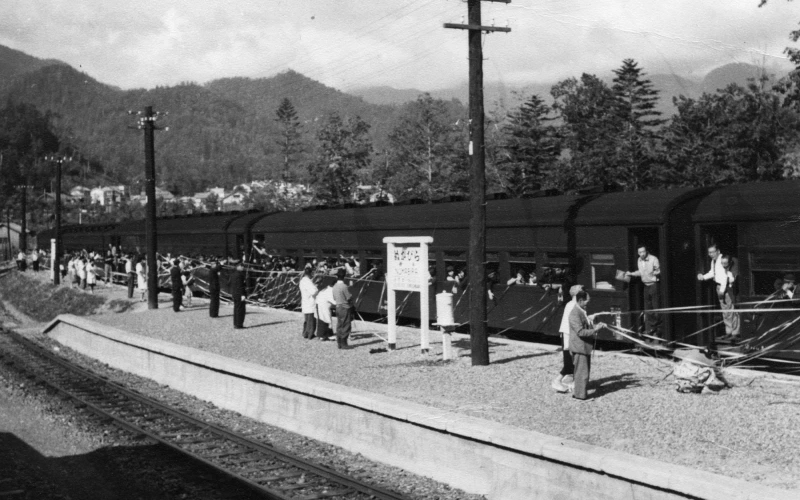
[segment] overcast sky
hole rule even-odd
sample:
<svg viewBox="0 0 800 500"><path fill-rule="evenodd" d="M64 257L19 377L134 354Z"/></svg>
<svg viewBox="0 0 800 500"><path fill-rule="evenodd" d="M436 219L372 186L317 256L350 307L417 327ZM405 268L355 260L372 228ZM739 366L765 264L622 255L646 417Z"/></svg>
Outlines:
<svg viewBox="0 0 800 500"><path fill-rule="evenodd" d="M467 32L442 28L443 22L461 22L467 8L462 0L69 0L0 0L0 43L37 57L61 59L102 82L125 88L151 87L189 81L201 83L225 76L267 77L290 68L345 92L375 84L431 91L467 81ZM757 0L513 0L510 4L483 2L483 24L509 25L513 31L484 37L485 80L520 85L551 82L585 72L603 75L618 67L625 58L634 58L648 74L671 73L698 78L717 66L733 62L760 64L777 71L791 68L782 50L791 43L787 36L800 22L800 2L774 0L760 9Z"/></svg>

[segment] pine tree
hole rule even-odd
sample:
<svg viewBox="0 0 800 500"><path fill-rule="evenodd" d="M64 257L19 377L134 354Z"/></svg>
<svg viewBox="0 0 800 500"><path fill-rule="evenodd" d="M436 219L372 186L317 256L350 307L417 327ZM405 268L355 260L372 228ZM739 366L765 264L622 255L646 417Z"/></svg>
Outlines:
<svg viewBox="0 0 800 500"><path fill-rule="evenodd" d="M556 129L549 123L554 120L550 115L551 109L539 95L533 95L518 108L508 114L506 125L503 127L504 137L497 160L497 166L501 179L507 191L514 196L548 187L548 178L560 153L560 146L556 134Z"/></svg>
<svg viewBox="0 0 800 500"><path fill-rule="evenodd" d="M309 167L311 183L317 200L326 204L352 203L359 177L366 175L366 170L370 163L372 151L372 144L369 135L369 125L358 117L344 120L335 112L328 116L327 123L317 132L318 145L315 157Z"/></svg>
<svg viewBox="0 0 800 500"><path fill-rule="evenodd" d="M627 190L638 190L657 184L656 178L657 158L656 150L657 138L657 129L667 121L659 118L661 112L657 111L658 91L654 89L651 81L644 78L645 74L633 59L625 59L621 67L615 70L612 89L616 99L616 114L621 126L621 133L617 138L616 181Z"/></svg>
<svg viewBox="0 0 800 500"><path fill-rule="evenodd" d="M292 181L294 176L292 173L296 164L296 160L298 153L302 151L302 143L301 124L294 106L288 98L284 98L281 102L276 114L277 118L274 120L279 124L280 130L280 134L277 143L279 147L279 151L283 161L281 176L284 181Z"/></svg>
<svg viewBox="0 0 800 500"><path fill-rule="evenodd" d="M428 93L418 96L416 101L407 105L398 123L389 136L390 147L392 152L389 162L387 185L392 193L400 199L417 198L430 200L441 197L459 190L462 178L466 176L465 167L459 148L461 133L454 125L458 119L448 107L446 102L440 99L434 99Z"/></svg>

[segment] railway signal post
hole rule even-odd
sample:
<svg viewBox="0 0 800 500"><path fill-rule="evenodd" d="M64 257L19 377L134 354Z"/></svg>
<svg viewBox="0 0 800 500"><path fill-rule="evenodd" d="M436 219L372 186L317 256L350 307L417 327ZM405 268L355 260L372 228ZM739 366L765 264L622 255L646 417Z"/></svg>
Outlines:
<svg viewBox="0 0 800 500"><path fill-rule="evenodd" d="M511 32L509 27L481 26L481 1L510 3L510 0L468 0L468 24L459 24L445 23L444 28L463 29L468 31L469 59L469 123L470 189L470 206L471 210L468 267L470 310L471 353L472 365L489 365L489 358L487 332L485 256L486 239L485 232L486 205L485 200L485 169L483 80L482 63L483 59L481 37L484 32Z"/></svg>
<svg viewBox="0 0 800 500"><path fill-rule="evenodd" d="M158 309L158 266L156 258L157 241L156 220L155 175L154 146L154 131L161 128L156 127L155 122L162 113L153 112L152 106L147 106L139 118L137 128L144 131L145 155L145 192L147 200L146 213L146 254L148 278L148 309Z"/></svg>

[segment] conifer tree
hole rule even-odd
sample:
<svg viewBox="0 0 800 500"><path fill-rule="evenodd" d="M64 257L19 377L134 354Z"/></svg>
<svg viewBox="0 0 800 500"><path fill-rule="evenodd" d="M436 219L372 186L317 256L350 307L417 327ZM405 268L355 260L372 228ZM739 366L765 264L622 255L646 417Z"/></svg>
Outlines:
<svg viewBox="0 0 800 500"><path fill-rule="evenodd" d="M615 69L612 90L616 99L616 113L621 129L616 141L616 182L627 190L638 190L657 185L659 176L656 149L658 128L666 122L660 118L661 112L656 109L658 101L658 91L654 89L651 81L644 78L645 74L633 59L625 59L619 69Z"/></svg>
<svg viewBox="0 0 800 500"><path fill-rule="evenodd" d="M281 176L284 181L289 181L293 180L295 167L298 154L302 151L302 141L301 124L294 106L288 98L284 98L281 102L276 114L277 118L274 120L279 124L280 130L280 134L277 142L282 160L282 167Z"/></svg>

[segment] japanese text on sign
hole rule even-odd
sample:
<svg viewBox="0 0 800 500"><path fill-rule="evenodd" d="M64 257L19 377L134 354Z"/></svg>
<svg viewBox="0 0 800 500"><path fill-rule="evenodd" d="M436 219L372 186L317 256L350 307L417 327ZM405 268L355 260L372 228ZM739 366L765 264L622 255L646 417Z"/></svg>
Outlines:
<svg viewBox="0 0 800 500"><path fill-rule="evenodd" d="M427 277L421 272L428 270L422 265L421 250L419 246L396 246L389 257L389 264L392 270L392 286L395 290L416 291L420 291L421 287L421 283L427 283Z"/></svg>

